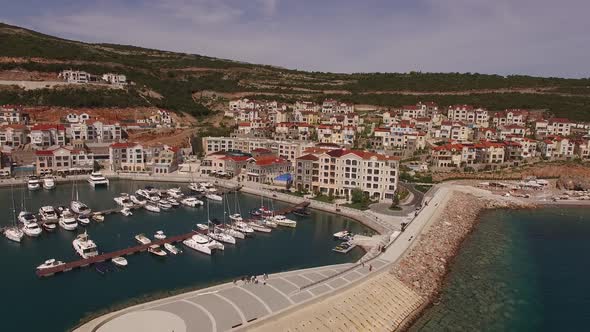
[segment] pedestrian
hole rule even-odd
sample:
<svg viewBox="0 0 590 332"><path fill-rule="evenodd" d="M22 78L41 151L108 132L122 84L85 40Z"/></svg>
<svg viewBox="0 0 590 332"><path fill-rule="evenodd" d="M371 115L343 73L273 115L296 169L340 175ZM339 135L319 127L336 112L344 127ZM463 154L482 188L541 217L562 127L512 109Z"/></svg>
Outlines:
<svg viewBox="0 0 590 332"><path fill-rule="evenodd" d="M369 272L373 271L372 270L372 264L370 264L369 267Z"/></svg>
<svg viewBox="0 0 590 332"><path fill-rule="evenodd" d="M363 269L365 265L364 262L364 261L361 262Z"/></svg>

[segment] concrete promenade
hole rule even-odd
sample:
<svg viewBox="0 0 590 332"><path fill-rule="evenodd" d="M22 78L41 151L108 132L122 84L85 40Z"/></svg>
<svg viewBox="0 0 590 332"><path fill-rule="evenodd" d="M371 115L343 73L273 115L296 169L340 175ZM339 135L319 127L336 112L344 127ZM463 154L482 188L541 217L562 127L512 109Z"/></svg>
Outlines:
<svg viewBox="0 0 590 332"><path fill-rule="evenodd" d="M393 264L411 247L418 235L444 206L448 189L438 190L430 200L429 204L387 248L384 253L365 264L352 263L286 272L270 275L266 283L229 283L138 305L99 317L77 328L76 332L153 331L225 331L239 329L270 331L285 330L298 331L311 330L378 331L394 329L409 316L415 313L425 300L412 291L388 272Z"/></svg>

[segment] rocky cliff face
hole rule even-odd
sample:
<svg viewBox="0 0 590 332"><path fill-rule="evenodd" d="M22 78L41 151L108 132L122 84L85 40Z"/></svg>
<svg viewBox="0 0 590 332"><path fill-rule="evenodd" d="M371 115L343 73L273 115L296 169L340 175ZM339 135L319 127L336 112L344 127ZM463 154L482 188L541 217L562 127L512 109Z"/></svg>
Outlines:
<svg viewBox="0 0 590 332"><path fill-rule="evenodd" d="M574 175L566 175L560 177L556 184L558 189L571 190L590 190L590 177Z"/></svg>

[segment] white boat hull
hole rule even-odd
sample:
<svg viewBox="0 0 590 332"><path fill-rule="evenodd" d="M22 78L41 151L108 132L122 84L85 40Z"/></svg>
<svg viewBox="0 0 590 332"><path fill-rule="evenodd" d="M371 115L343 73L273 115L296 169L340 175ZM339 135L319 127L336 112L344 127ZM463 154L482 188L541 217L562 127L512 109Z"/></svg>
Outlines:
<svg viewBox="0 0 590 332"><path fill-rule="evenodd" d="M184 239L183 244L189 248L202 253L209 255L211 255L212 252L210 248L206 245L197 243L194 239L190 238L190 239L185 240Z"/></svg>

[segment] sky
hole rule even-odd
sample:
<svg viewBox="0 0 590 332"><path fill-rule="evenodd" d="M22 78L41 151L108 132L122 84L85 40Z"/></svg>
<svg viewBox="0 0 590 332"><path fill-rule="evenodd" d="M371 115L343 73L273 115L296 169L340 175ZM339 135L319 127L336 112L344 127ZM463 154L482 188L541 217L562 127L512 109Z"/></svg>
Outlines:
<svg viewBox="0 0 590 332"><path fill-rule="evenodd" d="M590 1L586 0L287 0L97 0L91 1L69 0L0 0L0 21L75 40L124 44L191 53L302 70L341 72L468 72L569 77L590 77Z"/></svg>

